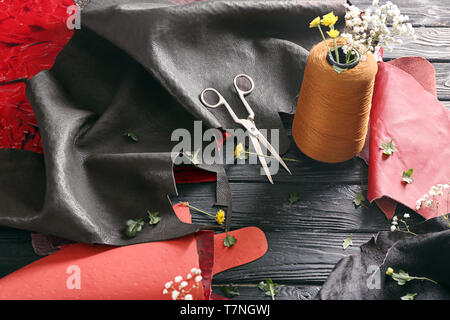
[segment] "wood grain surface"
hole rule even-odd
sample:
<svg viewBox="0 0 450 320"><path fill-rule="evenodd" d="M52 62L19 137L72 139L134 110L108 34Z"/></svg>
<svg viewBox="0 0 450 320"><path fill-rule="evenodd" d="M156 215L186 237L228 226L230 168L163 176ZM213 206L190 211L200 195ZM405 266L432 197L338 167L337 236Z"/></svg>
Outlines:
<svg viewBox="0 0 450 320"><path fill-rule="evenodd" d="M227 284L237 285L241 295L233 299L271 299L256 287L259 281L271 278L280 285L277 299L309 300L313 299L337 262L345 256L359 252L359 245L367 241L380 230L389 230L390 224L374 203L368 207L356 207L352 202L354 197L367 183L367 166L357 159L334 165L318 163L301 154L294 145L285 157L299 159L298 163L288 162L293 177L282 171L274 177L275 185L270 185L260 173L260 165L230 165L227 170L233 196L233 228L256 226L265 231L270 248L264 257L252 263L225 271L214 278L213 284L214 292L221 294L220 287ZM387 60L403 56L422 56L430 60L435 68L438 97L446 108L450 109L450 0L395 0L402 12L408 14L419 38L384 54ZM20 268L39 258L32 250L29 232L0 227L0 277ZM171 197L172 202L185 201L208 211L214 211L215 183L178 185L179 196ZM344 250L341 242L352 233L354 245ZM198 222L208 222L208 217L193 212L193 221ZM299 201L290 205L288 199L290 192L299 193ZM354 4L364 8L371 0L352 0ZM422 221L418 215L412 214L413 223ZM404 212L405 208L399 206L398 213Z"/></svg>

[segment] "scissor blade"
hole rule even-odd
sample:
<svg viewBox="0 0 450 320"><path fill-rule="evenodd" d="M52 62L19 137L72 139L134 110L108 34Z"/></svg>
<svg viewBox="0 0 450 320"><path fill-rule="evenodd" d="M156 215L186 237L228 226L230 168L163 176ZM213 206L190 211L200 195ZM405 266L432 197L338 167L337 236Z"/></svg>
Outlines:
<svg viewBox="0 0 450 320"><path fill-rule="evenodd" d="M259 159L268 179L269 179L270 183L273 184L273 182L269 169L267 165L266 160L263 155L260 144L256 137L250 134L249 136L252 143L254 147Z"/></svg>
<svg viewBox="0 0 450 320"><path fill-rule="evenodd" d="M257 134L256 134L260 142L264 145L266 149L270 151L272 156L276 158L282 165L287 171L291 176L292 174L288 167L279 155L275 148L271 145L263 135L258 130Z"/></svg>

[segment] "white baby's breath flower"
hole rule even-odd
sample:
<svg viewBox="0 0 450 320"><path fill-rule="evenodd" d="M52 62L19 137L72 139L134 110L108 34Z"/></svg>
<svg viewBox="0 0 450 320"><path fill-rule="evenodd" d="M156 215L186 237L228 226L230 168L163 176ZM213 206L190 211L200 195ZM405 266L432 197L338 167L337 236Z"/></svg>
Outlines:
<svg viewBox="0 0 450 320"><path fill-rule="evenodd" d="M168 290L166 289L164 289L162 293L165 295L168 294Z"/></svg>
<svg viewBox="0 0 450 320"><path fill-rule="evenodd" d="M193 300L193 296L191 294L187 294L184 298L184 300Z"/></svg>
<svg viewBox="0 0 450 320"><path fill-rule="evenodd" d="M395 231L397 229L395 225L391 225L390 229L391 231Z"/></svg>
<svg viewBox="0 0 450 320"><path fill-rule="evenodd" d="M174 279L175 283L178 283L182 281L183 280L182 276L178 275L180 276L176 276Z"/></svg>
<svg viewBox="0 0 450 320"><path fill-rule="evenodd" d="M410 214L406 213L404 215L405 220L406 219L410 218Z"/></svg>
<svg viewBox="0 0 450 320"><path fill-rule="evenodd" d="M444 190L448 190L449 189L449 185L448 184L444 184L443 187Z"/></svg>
<svg viewBox="0 0 450 320"><path fill-rule="evenodd" d="M398 222L396 221L392 221L392 225L396 226L397 224L398 226Z"/></svg>
<svg viewBox="0 0 450 320"><path fill-rule="evenodd" d="M186 279L189 279L187 280L192 279L192 274L190 273L188 273L186 277Z"/></svg>
<svg viewBox="0 0 450 320"><path fill-rule="evenodd" d="M393 221L397 221L398 219L397 215L396 217L395 215L393 218Z"/></svg>
<svg viewBox="0 0 450 320"><path fill-rule="evenodd" d="M179 286L179 289L182 289L188 286L188 282L186 281L182 281Z"/></svg>
<svg viewBox="0 0 450 320"><path fill-rule="evenodd" d="M169 283L168 281L165 285L165 288L168 289L172 286L173 282L171 280Z"/></svg>
<svg viewBox="0 0 450 320"><path fill-rule="evenodd" d="M178 296L179 296L180 292L176 290L175 289L172 293L172 300L177 300Z"/></svg>
<svg viewBox="0 0 450 320"><path fill-rule="evenodd" d="M431 200L427 200L426 203L426 207L431 207L433 201Z"/></svg>
<svg viewBox="0 0 450 320"><path fill-rule="evenodd" d="M202 280L202 276L200 275L199 275L195 277L195 282L200 282Z"/></svg>

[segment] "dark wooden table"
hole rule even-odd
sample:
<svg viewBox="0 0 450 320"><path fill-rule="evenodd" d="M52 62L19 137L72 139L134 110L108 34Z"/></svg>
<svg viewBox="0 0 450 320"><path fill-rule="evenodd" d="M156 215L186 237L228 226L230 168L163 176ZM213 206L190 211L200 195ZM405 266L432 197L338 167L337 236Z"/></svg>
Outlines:
<svg viewBox="0 0 450 320"><path fill-rule="evenodd" d="M228 174L233 194L233 229L248 226L257 226L265 232L270 248L264 257L250 264L225 271L214 278L214 290L220 293L219 286L226 284L233 284L239 287L241 295L234 299L267 299L261 291L256 288L257 283L269 277L281 285L277 299L310 299L315 296L335 265L341 258L359 252L359 246L381 230L389 230L390 224L374 203L367 208L354 206L352 199L362 188L367 189L367 167L357 159L334 165L316 163L301 154L293 142L288 157L299 159L300 163L288 163L294 176L289 176L282 170L274 178L275 184L271 186L259 172L259 165L237 165L229 167ZM418 40L396 48L392 53L385 52L385 60L405 56L423 56L435 65L438 97L446 107L450 109L450 0L394 0L404 14L408 14L416 30ZM40 258L32 252L30 232L0 227L0 278ZM215 183L178 185L179 197L172 197L173 202L188 201L198 207L212 210L215 199ZM342 243L352 233L354 245L346 250L342 250ZM292 205L288 202L289 192L298 192L300 200ZM353 0L354 5L365 8L372 0ZM193 213L194 221L206 222L202 216ZM420 217L413 215L414 222L422 221Z"/></svg>

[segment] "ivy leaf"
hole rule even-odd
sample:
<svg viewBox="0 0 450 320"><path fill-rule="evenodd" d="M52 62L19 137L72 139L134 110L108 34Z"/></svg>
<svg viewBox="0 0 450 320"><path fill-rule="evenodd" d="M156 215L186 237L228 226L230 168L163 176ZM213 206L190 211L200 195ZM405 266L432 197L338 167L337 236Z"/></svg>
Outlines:
<svg viewBox="0 0 450 320"><path fill-rule="evenodd" d="M130 139L131 140L135 142L139 142L139 138L135 133L131 132L127 132L123 134L125 137Z"/></svg>
<svg viewBox="0 0 450 320"><path fill-rule="evenodd" d="M402 270L398 270L400 271L397 273L394 272L392 275L392 279L396 281L398 285L403 285L408 281L415 279L414 277L408 276L410 275L406 272Z"/></svg>
<svg viewBox="0 0 450 320"><path fill-rule="evenodd" d="M271 297L273 301L274 299L275 301L275 296L279 293L276 289L276 288L278 285L272 281L273 280L269 278L265 281L267 282L262 281L259 283L257 287L261 290L265 292L266 295Z"/></svg>
<svg viewBox="0 0 450 320"><path fill-rule="evenodd" d="M132 238L136 236L137 232L140 232L142 229L145 223L144 219L142 218L134 220L135 219L130 219L126 221L126 226L125 233L127 237Z"/></svg>
<svg viewBox="0 0 450 320"><path fill-rule="evenodd" d="M355 197L353 200L353 203L357 206L359 206L366 202L366 199L364 195L363 190L361 190Z"/></svg>
<svg viewBox="0 0 450 320"><path fill-rule="evenodd" d="M349 246L353 245L352 238L352 233L348 238L344 239L343 244L342 242L342 246L344 250L348 248Z"/></svg>
<svg viewBox="0 0 450 320"><path fill-rule="evenodd" d="M289 195L289 203L290 205L294 204L294 203L299 201L299 194L296 192L291 192Z"/></svg>
<svg viewBox="0 0 450 320"><path fill-rule="evenodd" d="M419 293L410 293L406 294L407 295L401 297L400 299L403 300L415 300L415 296L419 295L417 294Z"/></svg>
<svg viewBox="0 0 450 320"><path fill-rule="evenodd" d="M239 296L240 294L238 291L237 287L235 287L231 285L221 286L221 291L224 295L224 296L228 298L232 298L236 296Z"/></svg>
<svg viewBox="0 0 450 320"><path fill-rule="evenodd" d="M383 150L383 154L390 156L393 152L397 151L396 147L393 142L393 140L395 139L391 138L390 142L383 142L379 148Z"/></svg>
<svg viewBox="0 0 450 320"><path fill-rule="evenodd" d="M236 242L237 240L234 236L230 236L227 231L227 233L226 236L223 241L224 242L224 246L228 247L229 248L233 246Z"/></svg>
<svg viewBox="0 0 450 320"><path fill-rule="evenodd" d="M200 164L201 164L200 155L201 148L200 150L200 148L193 152L188 151L186 152L185 152L190 161L196 166Z"/></svg>
<svg viewBox="0 0 450 320"><path fill-rule="evenodd" d="M148 209L147 211L149 220L149 224L151 225L155 225L159 223L161 221L161 217L159 217L159 212L157 212L151 213Z"/></svg>
<svg viewBox="0 0 450 320"><path fill-rule="evenodd" d="M412 177L413 172L413 168L411 168L407 171L404 171L402 175L402 181L408 183L408 184L412 183L414 179Z"/></svg>

